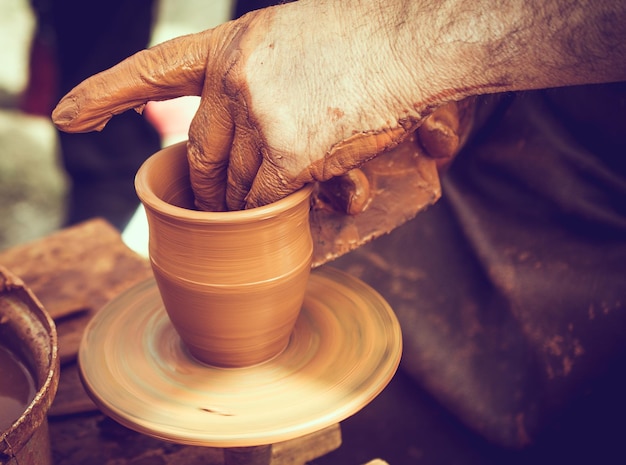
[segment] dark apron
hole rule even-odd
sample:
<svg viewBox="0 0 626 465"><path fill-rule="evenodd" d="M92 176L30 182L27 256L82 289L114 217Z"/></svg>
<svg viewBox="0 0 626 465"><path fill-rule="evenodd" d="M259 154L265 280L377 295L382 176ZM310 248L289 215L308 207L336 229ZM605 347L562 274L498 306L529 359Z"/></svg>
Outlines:
<svg viewBox="0 0 626 465"><path fill-rule="evenodd" d="M500 96L494 111L486 102L479 105L491 112L443 179L443 197L435 206L392 233L330 264L350 271L378 289L394 308L402 324L404 342L402 368L435 398L471 428L501 446L520 447L531 444L570 410L599 397L598 402L626 404L619 386L625 387L626 349L626 95L626 84L576 87Z"/></svg>

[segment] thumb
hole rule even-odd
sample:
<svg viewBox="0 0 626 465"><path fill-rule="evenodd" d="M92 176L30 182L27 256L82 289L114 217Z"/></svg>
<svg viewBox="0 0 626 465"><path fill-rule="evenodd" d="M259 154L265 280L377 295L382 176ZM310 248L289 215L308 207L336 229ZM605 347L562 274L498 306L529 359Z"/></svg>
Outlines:
<svg viewBox="0 0 626 465"><path fill-rule="evenodd" d="M52 120L60 130L68 132L86 132L96 130L102 130L111 117L132 108L140 111L148 100L165 100L182 96L201 94L207 62L211 30L176 38L137 53L111 68L89 78L78 85L62 98L52 113Z"/></svg>
<svg viewBox="0 0 626 465"><path fill-rule="evenodd" d="M329 205L337 212L349 215L356 215L362 213L368 206L371 200L372 196L369 179L361 169L355 168L344 175L334 177L318 185L318 197Z"/></svg>

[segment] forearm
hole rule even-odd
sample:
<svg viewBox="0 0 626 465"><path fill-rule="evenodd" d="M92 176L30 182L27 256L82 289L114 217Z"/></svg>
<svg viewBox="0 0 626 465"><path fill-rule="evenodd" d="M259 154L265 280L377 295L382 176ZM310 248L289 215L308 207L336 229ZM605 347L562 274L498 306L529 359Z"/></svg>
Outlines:
<svg viewBox="0 0 626 465"><path fill-rule="evenodd" d="M495 34L491 42L485 44L489 67L493 69L496 78L513 90L616 81L626 79L626 9L623 2L597 2L553 0L549 1L503 2L503 15L509 13L509 20L502 18L505 27ZM496 21L500 13L496 9L490 16ZM521 8L516 9L508 4L519 4Z"/></svg>
<svg viewBox="0 0 626 465"><path fill-rule="evenodd" d="M416 69L419 74L426 60L426 69L436 70L437 76L426 76L440 96L455 99L463 96L498 91L511 91L626 80L626 2L612 1L602 2L567 0L538 0L510 1L476 0L468 3L462 0L426 1L401 0L396 3L372 0L380 5L380 13L397 38L397 54L406 62L405 67ZM415 75L417 84L424 76ZM369 0L361 0L365 3L373 3Z"/></svg>

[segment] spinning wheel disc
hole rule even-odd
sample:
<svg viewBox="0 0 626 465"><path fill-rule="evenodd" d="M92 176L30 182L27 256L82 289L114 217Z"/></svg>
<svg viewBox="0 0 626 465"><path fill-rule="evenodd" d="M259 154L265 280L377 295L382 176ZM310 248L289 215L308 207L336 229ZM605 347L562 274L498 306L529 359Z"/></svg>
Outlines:
<svg viewBox="0 0 626 465"><path fill-rule="evenodd" d="M87 328L79 350L80 373L87 392L104 412L125 426L151 436L183 444L219 447L237 447L270 444L302 436L338 422L357 412L383 390L398 368L401 352L401 336L399 324L391 309L381 296L360 280L331 267L312 272L302 310L287 348L275 358L258 365L242 368L220 368L204 365L189 355L167 316L154 280L148 280L130 289L111 302L96 315Z"/></svg>

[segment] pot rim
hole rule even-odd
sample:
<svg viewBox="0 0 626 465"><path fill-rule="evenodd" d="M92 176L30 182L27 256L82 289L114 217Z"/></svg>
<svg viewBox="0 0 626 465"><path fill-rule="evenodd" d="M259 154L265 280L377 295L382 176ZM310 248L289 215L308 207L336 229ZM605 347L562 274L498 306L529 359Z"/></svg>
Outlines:
<svg viewBox="0 0 626 465"><path fill-rule="evenodd" d="M3 294L7 296L11 296L29 310L29 318L37 319L45 329L49 347L49 360L46 369L46 374L40 386L37 380L38 387L34 397L18 419L7 429L0 433L0 454L8 452L10 457L15 456L30 438L35 430L47 419L47 415L56 394L60 373L60 362L58 352L58 335L54 321L34 294L21 279L17 277L4 267L0 266L0 299ZM10 448L5 450L5 445Z"/></svg>
<svg viewBox="0 0 626 465"><path fill-rule="evenodd" d="M190 222L217 223L242 223L261 220L273 217L280 213L292 208L311 196L314 186L313 184L306 184L296 191L270 204L244 210L213 212L187 209L170 204L158 197L149 186L148 173L154 164L160 162L163 158L177 156L186 158L186 149L187 141L183 141L164 148L150 156L140 167L135 178L135 187L137 194L145 208L149 208L154 212L161 215Z"/></svg>

